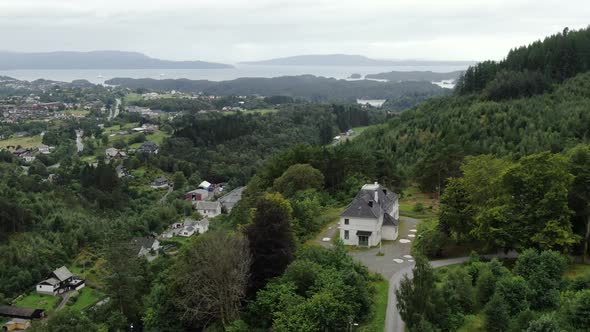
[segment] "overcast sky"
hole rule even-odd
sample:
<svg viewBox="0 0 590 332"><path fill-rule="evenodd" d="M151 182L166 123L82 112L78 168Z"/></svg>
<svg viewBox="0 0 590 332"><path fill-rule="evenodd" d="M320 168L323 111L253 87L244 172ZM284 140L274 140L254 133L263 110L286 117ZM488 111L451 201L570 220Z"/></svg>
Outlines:
<svg viewBox="0 0 590 332"><path fill-rule="evenodd" d="M139 51L158 58L178 60L202 60L228 62L263 59L302 54L362 54L375 58L394 59L476 60L500 59L514 46L524 44L561 30L567 26L572 30L590 25L590 0L352 0L86 0L0 0L0 49L13 51L98 50L118 50Z"/></svg>

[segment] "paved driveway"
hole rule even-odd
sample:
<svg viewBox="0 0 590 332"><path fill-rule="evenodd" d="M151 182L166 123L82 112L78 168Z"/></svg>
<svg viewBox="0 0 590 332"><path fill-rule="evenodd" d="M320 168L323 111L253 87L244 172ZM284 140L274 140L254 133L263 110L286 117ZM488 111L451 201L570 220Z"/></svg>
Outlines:
<svg viewBox="0 0 590 332"><path fill-rule="evenodd" d="M412 218L400 216L401 223L399 230L399 235L397 241L384 241L381 248L377 247L369 249L360 249L349 252L351 256L365 265L372 272L380 273L384 278L389 280L395 273L401 270L405 267L412 266L413 258L403 257L410 254L411 248L414 238L407 235L414 235L417 233L409 231L416 228L420 220ZM401 238L412 241L408 243L400 242ZM380 249L384 256L378 256ZM395 262L394 259L402 260L400 263Z"/></svg>

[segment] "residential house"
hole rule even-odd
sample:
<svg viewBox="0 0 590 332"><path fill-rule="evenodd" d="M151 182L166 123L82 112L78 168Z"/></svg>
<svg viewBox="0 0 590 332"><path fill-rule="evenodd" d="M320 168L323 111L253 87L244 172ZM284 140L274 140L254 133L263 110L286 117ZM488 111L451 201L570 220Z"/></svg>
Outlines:
<svg viewBox="0 0 590 332"><path fill-rule="evenodd" d="M211 191L213 190L213 186L210 182L206 181L202 181L197 188Z"/></svg>
<svg viewBox="0 0 590 332"><path fill-rule="evenodd" d="M49 154L50 152L50 147L46 145L43 144L39 146L38 145L37 150L42 154Z"/></svg>
<svg viewBox="0 0 590 332"><path fill-rule="evenodd" d="M160 242L154 237L136 237L131 240L132 245L134 252L136 252L138 257L146 257L147 260L150 261L154 260L157 256L160 248Z"/></svg>
<svg viewBox="0 0 590 332"><path fill-rule="evenodd" d="M399 216L399 204L398 195L390 190L376 183L372 184L365 184L358 193L354 200L350 203L340 217L339 227L340 231L340 239L347 245L353 245L363 247L369 247L378 245L383 240L394 240L398 238Z"/></svg>
<svg viewBox="0 0 590 332"><path fill-rule="evenodd" d="M184 221L184 227L178 234L179 236L188 237L189 237L196 233L197 234L202 234L208 231L209 223L208 219L203 219L198 221L188 218Z"/></svg>
<svg viewBox="0 0 590 332"><path fill-rule="evenodd" d="M213 202L209 201L197 201L192 203L194 204L196 210L203 216L212 218L217 216L221 214L221 203L217 201Z"/></svg>
<svg viewBox="0 0 590 332"><path fill-rule="evenodd" d="M117 174L118 178L122 178L130 175L127 169L123 165L119 165L117 166L116 166L115 170Z"/></svg>
<svg viewBox="0 0 590 332"><path fill-rule="evenodd" d="M212 193L208 190L204 189L196 189L191 191L190 191L185 194L185 199L191 201L195 201L208 200L212 197Z"/></svg>
<svg viewBox="0 0 590 332"><path fill-rule="evenodd" d="M20 155L20 158L24 161L28 163L33 162L36 158L36 154L30 151L28 151Z"/></svg>
<svg viewBox="0 0 590 332"><path fill-rule="evenodd" d="M2 331L5 332L24 330L28 329L30 326L30 320L22 319L18 318L14 318L2 325Z"/></svg>
<svg viewBox="0 0 590 332"><path fill-rule="evenodd" d="M126 153L118 149L114 148L107 148L105 151L105 155L108 160L117 159L122 159L127 157Z"/></svg>
<svg viewBox="0 0 590 332"><path fill-rule="evenodd" d="M36 292L40 294L52 295L56 295L72 290L78 290L85 287L85 281L79 277L75 276L64 266L62 266L52 272L48 278L44 280L37 284L36 288Z"/></svg>
<svg viewBox="0 0 590 332"><path fill-rule="evenodd" d="M156 143L148 141L146 141L136 150L137 152L149 154L157 154L158 152L158 147Z"/></svg>
<svg viewBox="0 0 590 332"><path fill-rule="evenodd" d="M149 185L153 188L159 189L162 188L167 188L169 185L169 183L167 179L163 177L161 177L156 179Z"/></svg>

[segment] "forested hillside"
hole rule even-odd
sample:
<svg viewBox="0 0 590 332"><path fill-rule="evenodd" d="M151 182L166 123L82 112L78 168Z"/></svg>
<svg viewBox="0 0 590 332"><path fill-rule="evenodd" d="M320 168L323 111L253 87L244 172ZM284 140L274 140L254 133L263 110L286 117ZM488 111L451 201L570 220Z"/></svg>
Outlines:
<svg viewBox="0 0 590 332"><path fill-rule="evenodd" d="M388 99L416 93L437 96L449 94L449 90L427 82L382 82L367 80L350 81L308 75L288 76L272 78L241 78L229 81L216 82L203 80L171 79L156 80L150 79L113 78L105 83L135 89L140 88L161 91L201 92L207 94L220 96L237 95L261 95L265 96L280 95L302 98L311 101L353 101L358 98L381 99Z"/></svg>
<svg viewBox="0 0 590 332"><path fill-rule="evenodd" d="M457 85L457 92L463 95L475 93L481 93L485 98L495 100L528 96L541 93L550 90L552 84L559 83L580 73L590 70L590 28L573 31L566 28L561 32L526 46L522 46L511 50L505 59L499 62L491 61L485 61L469 68Z"/></svg>

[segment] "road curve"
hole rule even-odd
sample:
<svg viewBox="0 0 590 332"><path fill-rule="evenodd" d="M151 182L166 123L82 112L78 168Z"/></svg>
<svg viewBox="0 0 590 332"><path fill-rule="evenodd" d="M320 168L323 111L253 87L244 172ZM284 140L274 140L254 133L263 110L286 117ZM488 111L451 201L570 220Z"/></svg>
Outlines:
<svg viewBox="0 0 590 332"><path fill-rule="evenodd" d="M399 286L402 278L406 275L412 279L412 270L415 264L412 264L395 273L391 278L389 282L389 292L387 309L386 313L385 332L405 332L405 324L402 319L397 308L397 300L395 291ZM468 261L470 257L459 257L448 259L431 261L430 263L433 268L437 268L449 265L464 263ZM519 255L515 252L510 252L508 253L503 253L484 255L480 256L488 259L495 258L515 258Z"/></svg>
<svg viewBox="0 0 590 332"><path fill-rule="evenodd" d="M391 278L389 282L389 299L387 307L385 330L387 332L405 332L405 324L402 319L397 308L397 300L395 292L404 276L407 275L412 279L412 270L416 264L412 264L395 273ZM467 261L470 257L462 257L456 258L433 261L430 262L433 268L462 263Z"/></svg>

